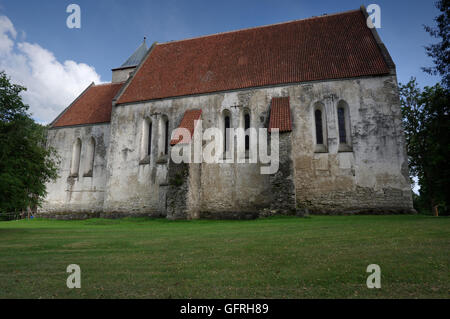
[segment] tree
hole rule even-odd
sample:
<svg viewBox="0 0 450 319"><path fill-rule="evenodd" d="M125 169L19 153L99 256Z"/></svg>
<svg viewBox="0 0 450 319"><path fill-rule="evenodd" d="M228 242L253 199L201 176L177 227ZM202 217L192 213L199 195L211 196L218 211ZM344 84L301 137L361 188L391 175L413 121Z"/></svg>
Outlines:
<svg viewBox="0 0 450 319"><path fill-rule="evenodd" d="M57 178L58 157L54 148L46 148L46 127L35 122L27 112L30 107L23 103L20 93L26 89L19 85L12 83L5 73L1 70L0 75L0 215L14 212L18 213L30 207L34 208L41 204L46 194L46 183Z"/></svg>
<svg viewBox="0 0 450 319"><path fill-rule="evenodd" d="M431 209L438 205L442 211L449 213L450 206L450 189L447 184L450 179L450 169L448 165L448 158L450 158L450 97L449 90L444 88L439 83L432 87L425 87L422 91L418 86L416 79L412 78L406 85L400 84L400 95L402 107L403 123L406 139L409 164L411 175L418 177L420 189L420 197L415 199L418 206L425 206Z"/></svg>
<svg viewBox="0 0 450 319"><path fill-rule="evenodd" d="M436 7L440 10L441 14L437 16L434 20L437 24L437 27L424 26L425 30L432 36L441 40L440 42L426 46L426 51L428 56L432 57L434 66L432 67L421 68L426 72L430 74L442 76L442 83L445 88L449 89L450 87L449 60L450 62L450 45L449 41L450 27L450 0L441 0L436 3Z"/></svg>

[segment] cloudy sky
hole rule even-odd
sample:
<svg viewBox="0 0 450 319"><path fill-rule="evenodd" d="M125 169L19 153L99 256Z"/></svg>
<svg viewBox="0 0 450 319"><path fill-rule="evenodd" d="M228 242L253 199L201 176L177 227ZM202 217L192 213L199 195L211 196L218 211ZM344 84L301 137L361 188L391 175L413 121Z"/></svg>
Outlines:
<svg viewBox="0 0 450 319"><path fill-rule="evenodd" d="M381 7L381 27L378 31L396 63L399 82L407 82L411 76L416 76L421 85L432 85L440 79L422 73L420 66L431 66L431 59L426 56L423 46L433 41L423 29L422 24L433 24L433 19L438 13L431 0L400 1L382 1L364 2L360 0L321 1L285 0L255 0L201 1L193 0L175 1L99 0L93 1L69 0L0 0L0 70L5 70L14 82L24 85L28 90L23 95L25 102L29 104L34 118L41 123L49 123L79 94L92 82L98 83L111 81L111 68L120 66L136 48L146 35L149 43L156 41L161 42L275 23L359 8L361 4L368 5L374 2ZM66 8L71 2L81 6L81 29L69 29L66 25Z"/></svg>

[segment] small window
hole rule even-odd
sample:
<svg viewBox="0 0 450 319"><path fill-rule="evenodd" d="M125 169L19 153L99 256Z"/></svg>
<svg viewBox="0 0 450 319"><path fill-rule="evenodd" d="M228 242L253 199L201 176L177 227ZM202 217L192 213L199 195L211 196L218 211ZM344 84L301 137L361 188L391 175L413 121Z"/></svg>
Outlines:
<svg viewBox="0 0 450 319"><path fill-rule="evenodd" d="M169 119L165 120L164 133L164 154L166 155L168 154L169 136Z"/></svg>
<svg viewBox="0 0 450 319"><path fill-rule="evenodd" d="M328 138L327 131L326 111L325 106L322 102L315 102L313 110L313 118L314 126L313 133L315 144L315 153L321 153L328 152L327 143Z"/></svg>
<svg viewBox="0 0 450 319"><path fill-rule="evenodd" d="M230 139L229 134L230 134L229 130L230 126L230 117L229 115L225 115L224 120L224 152L225 152L229 151L230 147Z"/></svg>
<svg viewBox="0 0 450 319"><path fill-rule="evenodd" d="M323 134L322 115L322 111L318 109L316 109L315 112L315 119L316 137L316 144L321 145L323 144Z"/></svg>
<svg viewBox="0 0 450 319"><path fill-rule="evenodd" d="M245 149L247 152L250 148L250 137L249 134L251 133L246 131L250 128L250 114L248 113L247 112L244 116L244 122L245 138Z"/></svg>
<svg viewBox="0 0 450 319"><path fill-rule="evenodd" d="M148 126L148 134L147 151L147 155L149 156L151 155L152 133L152 122L150 122Z"/></svg>
<svg viewBox="0 0 450 319"><path fill-rule="evenodd" d="M82 142L81 144L81 139L77 138L73 145L72 154L72 159L71 163L70 176L74 177L78 177L79 171L80 160L81 150Z"/></svg>
<svg viewBox="0 0 450 319"><path fill-rule="evenodd" d="M86 159L86 165L84 175L84 177L92 177L93 175L94 162L95 152L95 139L92 137L91 137L87 146Z"/></svg>
<svg viewBox="0 0 450 319"><path fill-rule="evenodd" d="M339 139L340 143L345 144L347 143L346 129L345 118L345 110L343 107L339 107L338 110L338 119L339 135Z"/></svg>
<svg viewBox="0 0 450 319"><path fill-rule="evenodd" d="M149 163L152 145L152 123L149 118L144 118L142 124L141 146L140 157L140 164L147 164Z"/></svg>
<svg viewBox="0 0 450 319"><path fill-rule="evenodd" d="M348 104L344 100L340 100L337 106L338 133L339 139L339 151L343 152L347 152L352 151L351 142L351 130L349 108Z"/></svg>

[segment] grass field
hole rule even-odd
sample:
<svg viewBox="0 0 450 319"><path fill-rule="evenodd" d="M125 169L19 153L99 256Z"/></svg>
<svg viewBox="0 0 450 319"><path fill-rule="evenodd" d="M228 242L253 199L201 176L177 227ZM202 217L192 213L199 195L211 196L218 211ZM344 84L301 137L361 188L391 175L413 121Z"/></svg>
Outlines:
<svg viewBox="0 0 450 319"><path fill-rule="evenodd" d="M307 218L279 217L246 221L213 221L209 220L181 221L135 218L117 220L95 219L81 221L25 220L0 223L0 298L450 298L450 218L421 216L397 216L315 216ZM366 285L366 266L374 263L381 267L381 289L368 289ZM68 289L66 267L70 264L78 264L81 268L82 289Z"/></svg>

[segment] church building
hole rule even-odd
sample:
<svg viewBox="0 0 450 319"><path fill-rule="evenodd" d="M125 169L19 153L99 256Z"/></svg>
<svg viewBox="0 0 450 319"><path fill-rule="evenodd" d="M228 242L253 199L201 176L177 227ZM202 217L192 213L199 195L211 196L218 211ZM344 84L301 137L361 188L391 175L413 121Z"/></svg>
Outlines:
<svg viewBox="0 0 450 319"><path fill-rule="evenodd" d="M48 196L36 215L41 217L76 219L96 217L147 216L173 219L226 218L246 219L277 214L313 214L414 213L395 65L375 28L368 27L366 8L356 10L164 43L153 43L148 49L145 40L124 64L112 70L112 83L90 84L49 126L47 144L56 149L60 157L59 179L47 185ZM204 133L208 128L217 128L224 134L224 160L231 153L235 161L177 163L171 155L179 147L195 149L194 139L179 138L174 132ZM271 142L278 138L277 171L264 175L261 169L269 164L250 160L256 137L248 133L240 143L238 137L227 133L232 128L267 130L266 143L270 153ZM244 146L244 152L237 152L230 145Z"/></svg>

